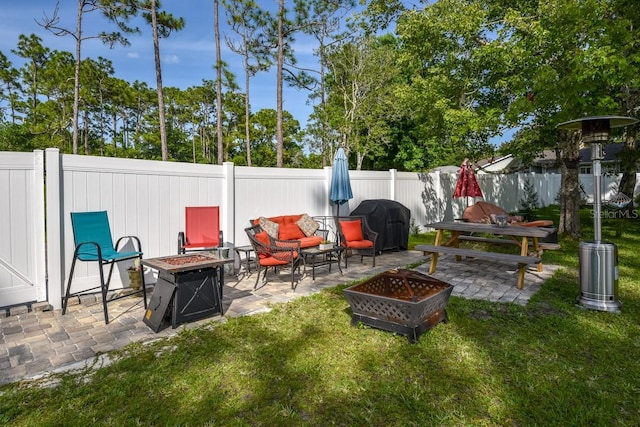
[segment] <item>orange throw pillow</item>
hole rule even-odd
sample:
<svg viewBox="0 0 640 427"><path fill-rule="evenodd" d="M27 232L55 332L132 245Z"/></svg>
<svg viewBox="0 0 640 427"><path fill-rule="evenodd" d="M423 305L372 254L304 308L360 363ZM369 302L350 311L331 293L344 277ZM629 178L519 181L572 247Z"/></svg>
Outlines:
<svg viewBox="0 0 640 427"><path fill-rule="evenodd" d="M305 237L304 233L302 231L297 224L293 223L287 224L281 224L279 227L279 231L278 238L284 240L296 240Z"/></svg>
<svg viewBox="0 0 640 427"><path fill-rule="evenodd" d="M362 227L362 222L359 218L358 220L348 221L340 221L340 225L342 229L344 236L347 241L359 241L363 240Z"/></svg>
<svg viewBox="0 0 640 427"><path fill-rule="evenodd" d="M271 242L268 234L264 231L260 232L255 235L256 240L266 245L271 245Z"/></svg>

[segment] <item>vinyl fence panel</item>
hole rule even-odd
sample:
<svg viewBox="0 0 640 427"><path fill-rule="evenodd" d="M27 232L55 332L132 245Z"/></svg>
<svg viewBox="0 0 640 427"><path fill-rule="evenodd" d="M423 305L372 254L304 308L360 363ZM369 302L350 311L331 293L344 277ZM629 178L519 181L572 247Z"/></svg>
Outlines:
<svg viewBox="0 0 640 427"><path fill-rule="evenodd" d="M46 286L44 232L44 156L42 151L38 150L32 153L0 152L0 198L4 201L0 205L0 307L21 304L25 302L46 301Z"/></svg>
<svg viewBox="0 0 640 427"><path fill-rule="evenodd" d="M60 200L59 211L50 213L52 222L56 216L60 226L59 237L63 243L56 268L59 272L50 284L60 296L49 302L56 307L60 306L62 293L68 279L68 274L73 256L74 244L70 213L87 211L106 210L108 215L114 241L123 236L136 236L140 239L145 258L177 253L177 237L179 232L184 230L184 211L186 206L222 205L224 200L221 190L224 177L222 166L178 163L72 155L60 155ZM86 263L78 262L74 274L72 292L93 287L98 281L99 270L96 263ZM111 288L116 289L128 283L126 268L130 265L125 262L115 265ZM154 281L152 273L148 273L150 282ZM131 242L124 248L133 248ZM50 262L57 262L54 256Z"/></svg>
<svg viewBox="0 0 640 427"><path fill-rule="evenodd" d="M184 228L184 211L186 206L219 205L226 246L249 244L244 230L254 218L307 213L312 216L332 216L337 210L328 199L332 167L320 169L290 169L235 166L228 162L221 165L208 165L71 155L61 155L56 148L32 153L0 153L0 196L8 202L0 205L0 306L47 300L56 308L60 307L74 248L70 212L107 210L114 239L126 235L135 235L141 239L145 258L177 253L177 236ZM413 222L425 232L428 223L459 218L473 199L452 198L457 178L455 173L413 173L390 171L349 171L354 198L340 208L340 214L350 214L363 200L378 199L396 200L410 209ZM509 211L518 211L528 183L538 196L540 207L556 203L561 181L560 174L478 174L478 180L486 201L499 205ZM74 278L74 290L94 287L99 278L96 265L80 263ZM603 177L604 201L616 194L621 175ZM116 270L112 289L128 285L125 264ZM580 175L583 198L589 200L594 181L590 175ZM155 282L154 272L147 272L149 283Z"/></svg>
<svg viewBox="0 0 640 427"><path fill-rule="evenodd" d="M245 245L249 243L244 229L250 225L250 220L263 216L268 217L306 213L311 216L329 215L328 187L326 181L328 175L330 180L330 168L322 170L248 167L240 166L234 168L235 207L234 212L236 220L235 229L235 246Z"/></svg>

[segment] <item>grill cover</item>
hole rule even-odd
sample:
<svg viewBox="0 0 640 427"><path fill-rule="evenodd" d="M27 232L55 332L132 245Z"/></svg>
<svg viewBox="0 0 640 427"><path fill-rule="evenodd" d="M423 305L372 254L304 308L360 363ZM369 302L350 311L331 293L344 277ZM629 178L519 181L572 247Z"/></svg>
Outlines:
<svg viewBox="0 0 640 427"><path fill-rule="evenodd" d="M408 245L410 221L411 214L410 210L400 203L392 200L380 199L363 200L350 214L352 216L365 216L370 228L379 234L376 243L376 251L389 250L408 249Z"/></svg>

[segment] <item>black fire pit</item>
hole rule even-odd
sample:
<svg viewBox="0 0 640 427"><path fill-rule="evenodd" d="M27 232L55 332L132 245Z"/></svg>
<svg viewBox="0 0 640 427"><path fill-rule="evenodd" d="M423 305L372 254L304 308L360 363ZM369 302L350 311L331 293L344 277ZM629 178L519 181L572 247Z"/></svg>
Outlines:
<svg viewBox="0 0 640 427"><path fill-rule="evenodd" d="M174 328L182 323L199 319L215 314L223 314L222 301L222 291L224 283L224 264L233 263L233 259L219 258L217 254L205 252L196 254L187 254L142 260L142 264L157 270L159 274L152 296L143 320L150 328L157 332L169 323Z"/></svg>
<svg viewBox="0 0 640 427"><path fill-rule="evenodd" d="M421 334L440 323L449 321L445 308L453 288L450 284L415 271L401 269L384 272L362 283L348 288L343 291L351 307L352 314L351 325L360 323L380 329L406 335L410 343L416 342Z"/></svg>

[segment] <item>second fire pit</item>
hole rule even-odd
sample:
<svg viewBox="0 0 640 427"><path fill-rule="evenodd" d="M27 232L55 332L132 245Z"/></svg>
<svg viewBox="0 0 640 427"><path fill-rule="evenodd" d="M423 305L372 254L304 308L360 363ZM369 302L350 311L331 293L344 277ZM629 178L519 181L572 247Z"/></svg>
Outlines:
<svg viewBox="0 0 640 427"><path fill-rule="evenodd" d="M377 328L406 335L410 343L416 342L421 334L439 323L448 321L447 313L445 308L453 288L450 284L415 271L401 269L384 272L362 283L343 290L351 307L352 313L352 325L360 323Z"/></svg>

